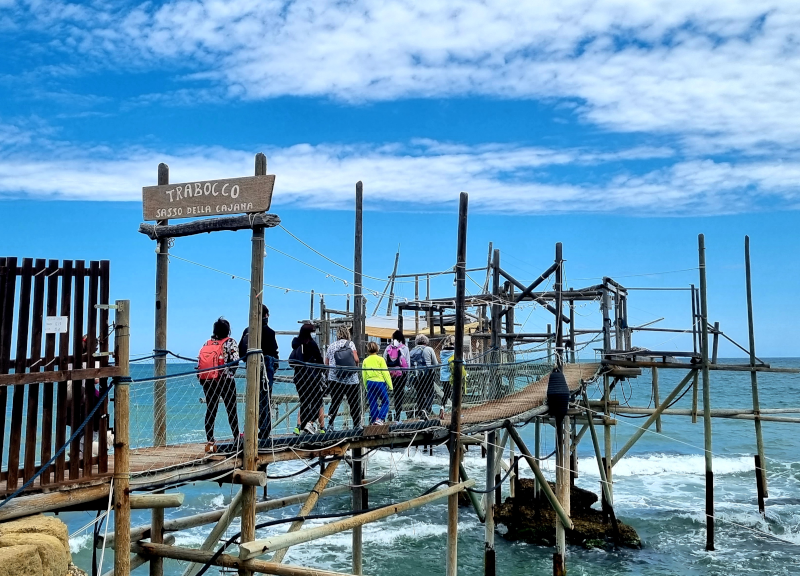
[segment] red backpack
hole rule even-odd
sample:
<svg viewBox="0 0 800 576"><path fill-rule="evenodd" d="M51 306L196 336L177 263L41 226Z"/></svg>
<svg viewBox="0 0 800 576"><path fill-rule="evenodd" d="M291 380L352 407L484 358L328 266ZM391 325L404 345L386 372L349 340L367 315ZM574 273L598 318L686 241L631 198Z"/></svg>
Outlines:
<svg viewBox="0 0 800 576"><path fill-rule="evenodd" d="M198 373L198 378L201 382L218 378L222 375L223 370L213 370L211 369L225 364L224 355L224 344L231 338L225 338L221 340L209 339L200 350L198 357L198 362L197 369L202 371Z"/></svg>

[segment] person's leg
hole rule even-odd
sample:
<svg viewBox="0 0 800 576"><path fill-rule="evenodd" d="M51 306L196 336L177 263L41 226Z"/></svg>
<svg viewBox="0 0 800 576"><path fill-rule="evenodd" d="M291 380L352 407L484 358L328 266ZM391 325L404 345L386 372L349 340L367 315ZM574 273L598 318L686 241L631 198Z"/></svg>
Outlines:
<svg viewBox="0 0 800 576"><path fill-rule="evenodd" d="M424 388L422 405L422 409L430 416L435 395L434 384L434 373L429 371L424 380Z"/></svg>
<svg viewBox="0 0 800 576"><path fill-rule="evenodd" d="M296 387L298 394L300 406L298 420L298 427L302 430L307 423L313 421L315 416L311 393L312 382L309 382L309 374L304 370L296 379Z"/></svg>
<svg viewBox="0 0 800 576"><path fill-rule="evenodd" d="M226 408L228 419L233 437L234 442L238 441L240 434L237 409L237 397L235 379L226 375L221 378L221 395Z"/></svg>
<svg viewBox="0 0 800 576"><path fill-rule="evenodd" d="M329 428L333 429L338 412L339 407L344 397L345 392L344 385L336 381L329 381L329 388L331 392L331 404L329 410Z"/></svg>
<svg viewBox="0 0 800 576"><path fill-rule="evenodd" d="M369 422L373 423L380 418L379 413L378 396L379 398L379 390L380 383L375 381L367 381L367 397L369 408Z"/></svg>
<svg viewBox="0 0 800 576"><path fill-rule="evenodd" d="M363 409L361 395L361 384L350 384L346 386L347 401L350 408L351 418L353 422L353 427L356 428L361 427L363 423Z"/></svg>
<svg viewBox="0 0 800 576"><path fill-rule="evenodd" d="M404 370L399 377L394 379L393 393L394 401L395 419L399 422L403 406L405 398L405 390L407 379L407 374Z"/></svg>
<svg viewBox="0 0 800 576"><path fill-rule="evenodd" d="M202 383L203 390L206 400L205 429L207 440L209 443L214 441L214 430L215 420L219 399L219 392L220 388L218 380L207 380Z"/></svg>
<svg viewBox="0 0 800 576"><path fill-rule="evenodd" d="M389 400L388 387L385 382L379 382L379 388L377 391L378 398L380 402L380 407L378 413L378 418L383 422L385 422L388 416L389 406Z"/></svg>
<svg viewBox="0 0 800 576"><path fill-rule="evenodd" d="M271 433L272 421L271 405L272 389L271 385L264 383L259 391L259 431L258 435L259 439L267 439Z"/></svg>

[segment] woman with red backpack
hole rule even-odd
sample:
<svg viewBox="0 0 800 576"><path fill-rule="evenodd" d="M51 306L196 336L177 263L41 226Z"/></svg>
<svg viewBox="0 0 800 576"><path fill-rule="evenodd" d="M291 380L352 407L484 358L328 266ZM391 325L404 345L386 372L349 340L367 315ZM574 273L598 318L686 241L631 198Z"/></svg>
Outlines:
<svg viewBox="0 0 800 576"><path fill-rule="evenodd" d="M405 398L405 388L408 377L408 373L406 369L410 366L409 357L409 351L406 345L406 340L401 330L396 330L392 335L392 343L387 346L383 355L390 372L393 383L394 407L394 414L395 420L399 421Z"/></svg>
<svg viewBox="0 0 800 576"><path fill-rule="evenodd" d="M237 396L235 378L236 365L218 369L213 368L232 362L240 360L236 340L230 337L231 330L229 322L221 317L213 324L213 333L210 339L202 347L198 356L198 378L202 386L206 400L205 430L207 438L206 452L215 452L215 440L214 436L215 420L220 398L224 401L234 442L238 442L240 438L240 433L237 410Z"/></svg>

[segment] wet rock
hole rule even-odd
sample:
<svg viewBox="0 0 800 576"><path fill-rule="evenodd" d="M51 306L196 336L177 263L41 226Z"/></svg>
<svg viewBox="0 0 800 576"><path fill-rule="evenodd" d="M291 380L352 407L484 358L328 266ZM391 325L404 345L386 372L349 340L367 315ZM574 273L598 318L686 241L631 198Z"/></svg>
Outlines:
<svg viewBox="0 0 800 576"><path fill-rule="evenodd" d="M555 546L555 524L557 516L542 492L537 499L534 493L534 481L530 479L520 479L520 484L516 493L516 503L509 498L500 506L495 508L495 521L498 525L502 524L507 530L503 537L512 540L521 540L534 544L548 546ZM615 545L641 549L641 542L635 530L622 522L618 521L619 534L616 538L611 520L606 520L604 513L591 507L598 501L598 496L592 492L575 487L571 488L571 518L575 528L566 531L567 544L594 548L609 548ZM555 489L554 485L550 484L551 488Z"/></svg>

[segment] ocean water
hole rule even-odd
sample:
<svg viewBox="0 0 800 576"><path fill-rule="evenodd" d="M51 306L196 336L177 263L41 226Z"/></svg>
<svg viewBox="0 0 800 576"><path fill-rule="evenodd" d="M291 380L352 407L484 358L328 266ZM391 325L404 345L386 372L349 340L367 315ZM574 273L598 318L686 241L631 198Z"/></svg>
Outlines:
<svg viewBox="0 0 800 576"><path fill-rule="evenodd" d="M569 574L641 575L681 575L800 574L800 427L794 424L763 422L770 494L764 521L757 510L754 465L755 439L753 421L713 419L713 445L715 480L716 551L705 552L703 426L701 417L694 425L689 417L663 417L663 433L647 432L614 470L614 495L617 517L636 528L644 543L642 550L605 551L568 547L567 565ZM446 531L446 499L364 527L364 573L385 576L444 574ZM391 475L390 479L370 486L369 499L372 506L413 498L447 477L448 456L444 447L437 448L431 456L419 449L372 452L367 465L367 477ZM499 534L496 540L498 575L517 576L552 573L552 549L504 540ZM284 562L350 572L350 531L291 548ZM482 574L484 529L470 508L461 508L459 523L459 574ZM711 372L712 408L750 408L752 404L749 374ZM187 497L181 510L167 512L168 516L180 516L221 508L229 502L237 487L204 482L179 488ZM800 407L800 374L759 374L761 408ZM588 433L579 447L579 486L599 493L599 478ZM617 388L616 399L645 407L650 400L650 373ZM270 498L310 490L318 475L314 471L291 479L269 482ZM75 563L91 573L92 557L90 528L70 538ZM486 469L478 448L472 447L465 456L466 471L482 487ZM644 420L619 418L613 433L616 451ZM199 547L211 527L202 527L174 534L178 545ZM321 499L315 513L347 511L350 497L344 495ZM94 518L93 513L65 513L60 516L74 533ZM683 375L683 371L660 370L660 392L663 398ZM303 467L297 461L270 466L269 475L287 474ZM296 515L299 505L259 516L260 521ZM178 576L186 568L183 562L165 560L165 575ZM347 484L349 467L342 463L329 486ZM800 359L771 359L772 366L800 366ZM287 524L258 531L258 537L285 532ZM133 526L149 522L149 513L133 512ZM553 448L552 428L546 428L544 455ZM533 425L520 431L529 446L533 445ZM113 552L106 550L102 571L113 566ZM691 392L675 406L687 408L691 406ZM519 464L522 476L533 476L523 463ZM552 479L553 460L543 466ZM239 529L238 521L227 531L230 536ZM132 574L148 574L146 565ZM590 388L590 397L599 397L596 389ZM307 527L325 522L309 521Z"/></svg>

